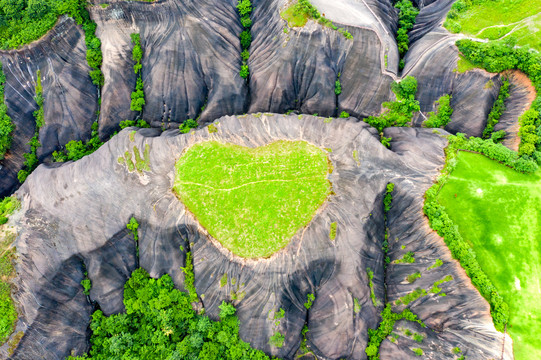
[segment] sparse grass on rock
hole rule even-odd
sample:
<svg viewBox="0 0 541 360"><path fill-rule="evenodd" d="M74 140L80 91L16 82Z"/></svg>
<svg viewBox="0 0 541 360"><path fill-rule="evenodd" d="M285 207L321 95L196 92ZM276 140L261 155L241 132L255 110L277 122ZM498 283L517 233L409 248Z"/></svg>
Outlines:
<svg viewBox="0 0 541 360"><path fill-rule="evenodd" d="M326 177L329 171L329 163L325 152L315 146L303 141L278 141L265 146L253 149L227 143L209 141L194 145L186 151L176 164L176 176L174 188L177 195L204 228L225 247L237 255L246 258L254 258L267 257L286 246L293 235L301 228L309 223L316 212L330 193L331 187Z"/></svg>

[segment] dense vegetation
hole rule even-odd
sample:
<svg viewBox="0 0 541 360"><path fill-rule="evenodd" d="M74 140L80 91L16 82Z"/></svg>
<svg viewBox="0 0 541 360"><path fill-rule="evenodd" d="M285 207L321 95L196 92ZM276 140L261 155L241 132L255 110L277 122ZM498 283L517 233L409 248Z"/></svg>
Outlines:
<svg viewBox="0 0 541 360"><path fill-rule="evenodd" d="M440 97L436 103L437 108L437 112L431 112L428 114L428 118L423 124L424 127L431 128L438 128L446 126L450 122L453 111L452 107L450 105L451 95L447 94Z"/></svg>
<svg viewBox="0 0 541 360"><path fill-rule="evenodd" d="M315 6L311 4L309 0L298 0L297 2L290 6L281 13L282 18L288 22L289 27L303 27L309 19L312 19L319 22L321 25L329 27L339 32L347 39L351 40L353 37L345 28L339 28L319 12Z"/></svg>
<svg viewBox="0 0 541 360"><path fill-rule="evenodd" d="M394 6L399 9L399 20L396 40L400 56L400 60L399 67L401 71L405 65L403 58L409 49L409 38L408 33L413 27L415 23L417 15L419 14L419 11L413 4L410 0L398 0Z"/></svg>
<svg viewBox="0 0 541 360"><path fill-rule="evenodd" d="M242 50L241 54L242 62L241 68L239 73L242 78L247 79L249 75L249 71L248 60L250 55L249 50L252 40L251 30L252 22L250 16L253 10L252 4L250 0L239 0L237 5L237 9L241 18L241 23L243 30L240 35L241 46Z"/></svg>
<svg viewBox="0 0 541 360"><path fill-rule="evenodd" d="M41 127L45 125L44 114L44 110L43 106L44 104L43 91L41 81L41 73L39 69L36 74L36 80L35 95L34 99L38 105L38 109L33 114L36 123L35 132L28 145L30 145L30 152L23 154L25 159L24 164L24 169L21 169L18 173L18 179L20 183L24 182L30 173L32 173L38 165L37 148L42 146L39 140L39 131Z"/></svg>
<svg viewBox="0 0 541 360"><path fill-rule="evenodd" d="M68 357L69 360L94 359L187 359L212 360L220 358L225 359L269 359L263 352L253 349L239 338L239 322L235 314L236 310L232 305L224 302L220 306L220 321L216 322L203 315L196 313L192 308L189 295L176 289L170 276L165 275L158 279L152 279L144 269L136 269L124 287L124 301L126 312L106 317L101 310L97 310L92 316L90 327L93 333L91 339L91 348L88 354L78 357Z"/></svg>
<svg viewBox="0 0 541 360"><path fill-rule="evenodd" d="M383 144L386 139L388 144L389 139L383 137L383 130L388 127L402 127L407 125L412 120L414 112L420 111L419 101L414 98L417 91L417 81L413 76L408 76L399 82L394 82L391 87L392 90L395 94L397 100L392 102L385 102L381 105L386 109L380 116L371 116L363 120L377 129L382 139Z"/></svg>
<svg viewBox="0 0 541 360"><path fill-rule="evenodd" d="M532 82L537 92L537 96L530 109L523 117L520 122L521 128L519 134L521 141L519 148L519 154L541 160L541 137L537 134L541 134L541 120L539 113L541 110L541 54L524 48L516 47L514 41L510 39L506 41L481 43L466 39L457 41L457 45L463 56L475 65L483 68L490 72L500 72L511 69L517 69L523 71L529 78Z"/></svg>
<svg viewBox="0 0 541 360"><path fill-rule="evenodd" d="M483 138L487 139L491 137L494 130L495 125L498 123L501 116L506 109L505 105L505 101L509 96L509 90L510 84L508 80L504 79L500 88L498 97L493 106L487 120L487 124L483 132Z"/></svg>
<svg viewBox="0 0 541 360"><path fill-rule="evenodd" d="M310 222L317 209L322 205L330 192L330 185L326 177L329 171L328 157L324 151L303 141L279 141L254 149L227 143L209 141L192 145L177 162L174 191L207 231L225 247L237 255L248 258L268 257L288 244L291 237L301 228Z"/></svg>
<svg viewBox="0 0 541 360"><path fill-rule="evenodd" d="M0 160L3 160L7 151L8 151L11 145L12 139L12 134L15 128L15 126L12 122L11 118L7 115L7 107L5 104L5 98L4 94L6 78L3 72L2 65L0 63Z"/></svg>
<svg viewBox="0 0 541 360"><path fill-rule="evenodd" d="M457 227L461 235L472 245L481 268L486 272L509 306L510 316L507 331L512 336L515 360L541 359L541 339L538 335L541 331L541 314L538 310L539 282L541 278L540 257L541 229L538 220L541 216L539 201L541 197L541 173L523 174L478 154L459 152L457 165L440 191L437 198Z"/></svg>
<svg viewBox="0 0 541 360"><path fill-rule="evenodd" d="M17 318L17 313L14 302L11 297L11 286L10 282L15 273L15 269L12 262L15 258L15 248L11 245L16 235L5 229L3 232L0 228L0 345L4 343L12 332ZM5 224L12 212L20 207L20 202L14 196L4 198L0 203L0 225Z"/></svg>
<svg viewBox="0 0 541 360"><path fill-rule="evenodd" d="M131 97L130 110L135 111L142 112L143 108L145 104L144 87L144 83L142 77L142 66L141 59L142 61L143 51L141 45L140 38L140 34L136 33L131 33L131 40L134 46L132 52L132 58L135 62L134 69L135 74L137 75L136 86L135 90L132 92Z"/></svg>
<svg viewBox="0 0 541 360"><path fill-rule="evenodd" d="M396 322L403 319L414 322L419 323L422 327L426 327L422 321L408 309L403 310L401 313L396 313L392 311L391 304L387 304L381 314L382 320L377 329L368 329L368 334L369 338L367 346L365 350L369 360L379 360L379 348L383 340L390 335Z"/></svg>
<svg viewBox="0 0 541 360"><path fill-rule="evenodd" d="M541 28L539 25L541 22L541 0L458 0L453 5L447 16L444 26L452 32L456 33L460 32L483 39L493 40L497 40L512 36L517 39L517 44L521 46L526 46L541 50Z"/></svg>

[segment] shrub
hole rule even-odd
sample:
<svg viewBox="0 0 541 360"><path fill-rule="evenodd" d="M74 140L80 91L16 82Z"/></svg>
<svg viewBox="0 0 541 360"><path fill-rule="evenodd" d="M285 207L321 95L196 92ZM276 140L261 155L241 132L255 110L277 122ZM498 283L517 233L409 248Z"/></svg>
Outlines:
<svg viewBox="0 0 541 360"><path fill-rule="evenodd" d="M382 319L377 329L368 329L368 335L369 337L367 346L365 351L369 359L370 360L379 360L379 348L383 340L390 335L396 322L402 319L420 324L422 327L426 327L424 323L414 314L410 310L406 309L399 313L392 313L391 304L387 304L381 313L381 317Z"/></svg>
<svg viewBox="0 0 541 360"><path fill-rule="evenodd" d="M418 271L414 273L407 276L407 281L410 283L412 283L416 281L416 279L421 278L421 273Z"/></svg>
<svg viewBox="0 0 541 360"><path fill-rule="evenodd" d="M342 89L340 79L340 73L338 73L337 78L335 82L335 93L337 96L341 94L342 93Z"/></svg>
<svg viewBox="0 0 541 360"><path fill-rule="evenodd" d="M450 122L453 111L450 105L451 95L447 95L440 97L436 103L437 107L437 111L428 113L429 117L423 124L424 127L429 128L438 128L446 126Z"/></svg>
<svg viewBox="0 0 541 360"><path fill-rule="evenodd" d="M413 340L419 343L422 343L423 339L424 341L424 337L423 335L418 333L414 333L413 336Z"/></svg>
<svg viewBox="0 0 541 360"><path fill-rule="evenodd" d="M193 263L192 256L191 252L186 252L186 266L180 269L185 273L185 281L184 285L189 294L189 298L190 302L198 302L198 297L195 285L195 279Z"/></svg>
<svg viewBox="0 0 541 360"><path fill-rule="evenodd" d="M285 336L278 331L277 331L270 337L269 342L270 345L275 347L280 348L283 346L285 340Z"/></svg>
<svg viewBox="0 0 541 360"><path fill-rule="evenodd" d="M418 348L413 348L412 350L415 354L417 356L422 356L424 353L422 349Z"/></svg>
<svg viewBox="0 0 541 360"><path fill-rule="evenodd" d="M350 114L344 111L342 111L339 116L341 118L349 118L350 116Z"/></svg>
<svg viewBox="0 0 541 360"><path fill-rule="evenodd" d="M491 138L495 125L498 123L501 116L506 109L505 105L505 101L509 96L509 82L506 78L502 84L500 88L498 97L493 106L491 111L488 116L487 120L487 124L483 132L483 138L486 139Z"/></svg>
<svg viewBox="0 0 541 360"><path fill-rule="evenodd" d="M402 259L396 260L396 262L397 264L402 263L413 263L415 262L414 253L410 251L403 255Z"/></svg>
<svg viewBox="0 0 541 360"><path fill-rule="evenodd" d="M1 63L0 66L0 160L3 160L6 153L11 146L12 140L12 134L15 129L15 125L13 124L11 119L7 113L7 106L5 105L5 101L4 92L6 79L3 70Z"/></svg>
<svg viewBox="0 0 541 360"><path fill-rule="evenodd" d="M386 189L386 191L384 199L384 213L386 213L390 210L392 201L392 193L394 190L394 183L388 183Z"/></svg>
<svg viewBox="0 0 541 360"><path fill-rule="evenodd" d="M148 128L152 127L144 120L140 119L136 120L138 121L132 120L125 120L120 122L119 125L121 129L124 129L128 127Z"/></svg>
<svg viewBox="0 0 541 360"><path fill-rule="evenodd" d="M239 74L242 78L247 79L249 75L248 61L250 54L248 50L251 44L252 40L252 36L250 30L253 21L249 18L253 10L251 0L239 0L237 5L237 9L241 18L241 24L244 29L239 36L242 50L241 55L242 62Z"/></svg>
<svg viewBox="0 0 541 360"><path fill-rule="evenodd" d="M399 9L399 25L396 37L398 49L400 54L401 60L404 56L409 49L409 37L407 33L412 29L415 23L416 18L419 13L419 11L413 4L410 0L401 0L396 2L395 8ZM403 61L401 61L400 69L403 69L404 65Z"/></svg>
<svg viewBox="0 0 541 360"><path fill-rule="evenodd" d="M335 240L337 233L337 224L336 222L332 222L330 226L330 231L329 236L330 240Z"/></svg>
<svg viewBox="0 0 541 360"><path fill-rule="evenodd" d="M197 121L196 121L192 119L187 119L180 125L179 129L181 133L188 133L191 129L196 128L197 128L198 124Z"/></svg>
<svg viewBox="0 0 541 360"><path fill-rule="evenodd" d="M314 300L315 302L315 295L311 293L307 294L307 301L304 303L304 307L308 310L310 309L313 303Z"/></svg>
<svg viewBox="0 0 541 360"><path fill-rule="evenodd" d="M93 122L92 129L91 138L87 142L71 140L67 145L66 143L64 151L54 151L53 154L54 161L59 162L71 161L75 161L80 159L85 156L90 154L97 150L103 143L99 137L98 126L98 122Z"/></svg>
<svg viewBox="0 0 541 360"><path fill-rule="evenodd" d="M367 268L366 271L367 271L367 275L369 280L370 294L371 299L374 306L374 307L378 307L380 303L379 302L375 295L374 286L373 281L374 275L373 271L369 268Z"/></svg>
<svg viewBox="0 0 541 360"><path fill-rule="evenodd" d="M377 117L373 116L369 117L363 120L377 129L380 134L382 133L385 128L393 126L403 127L412 120L413 113L420 110L419 102L414 98L417 91L417 81L413 76L408 76L401 81L393 83L391 89L396 95L397 101L391 102L385 102L382 104L385 109L384 113Z"/></svg>
<svg viewBox="0 0 541 360"><path fill-rule="evenodd" d="M443 261L439 259L436 259L435 263L427 268L427 270L431 270L435 268L439 267L443 265Z"/></svg>

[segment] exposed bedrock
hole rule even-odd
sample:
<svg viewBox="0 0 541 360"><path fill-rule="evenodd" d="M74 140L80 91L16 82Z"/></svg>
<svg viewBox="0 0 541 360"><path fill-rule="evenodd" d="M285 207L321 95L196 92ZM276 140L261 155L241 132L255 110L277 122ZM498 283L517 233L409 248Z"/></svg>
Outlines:
<svg viewBox="0 0 541 360"><path fill-rule="evenodd" d="M146 103L142 117L157 128L174 128L188 118L198 118L201 125L221 116L257 112L285 112L292 110L302 113L335 116L344 111L358 118L380 114L382 102L393 99L390 84L397 79L399 57L395 37L398 13L390 0L334 1L312 0L322 13L340 27L346 28L354 37L349 41L339 32L310 20L305 27L286 30L286 22L279 15L288 3L284 0L254 0L252 42L249 61L250 76L247 82L238 75L241 64L239 34L242 30L235 0L180 1L169 0L151 3L139 2L107 1L106 8L95 4L90 7L91 16L98 25L97 35L102 41L104 84L102 91L99 126L101 139L105 140L117 129L120 121L137 118L138 114L130 110L130 94L135 89L136 76L133 69L131 33L140 33L143 50L142 70ZM17 125L14 143L0 170L0 195L10 194L18 184L16 174L21 168L35 124L32 113L36 108L34 97L36 71L41 68L45 98L45 125L40 132L40 160L46 160L50 153L72 140L88 139L97 108L97 90L88 76L83 31L70 20L63 17L57 26L44 38L17 51L0 52L7 78L6 97L8 112ZM435 28L447 10L449 0L440 0L419 5L422 9L414 32L415 38L407 55L404 75L416 75L419 81L419 96L422 112L432 111L434 101L445 93L452 93L455 112L447 131L480 135L500 84L485 90L484 85L494 76L476 70L461 75L453 72L456 67L457 51L452 42L456 39L441 28ZM335 82L339 74L342 91L338 97L335 93ZM413 126L419 126L424 118L418 114Z"/></svg>
<svg viewBox="0 0 541 360"><path fill-rule="evenodd" d="M498 95L500 84L499 74L492 74L483 70L477 69L462 73L457 72L458 50L455 44L457 37L449 34L444 28L437 28L418 41L411 47L406 56L406 65L403 76L410 75L415 77L419 84L416 98L420 101L421 110L424 114L436 110L434 103L441 95L452 94L451 106L454 110L450 123L444 128L451 133L463 132L470 136L481 136L486 125L487 117L491 110L492 106ZM426 117L418 113L414 117L413 125L419 128Z"/></svg>
<svg viewBox="0 0 541 360"><path fill-rule="evenodd" d="M428 326L431 342L446 350L456 346L472 350L467 353L469 359L484 359L501 346L501 335L494 330L486 303L471 286L469 280L450 257L443 242L429 230L421 210L423 194L444 163L443 150L447 140L428 129L388 129L385 135L394 137L391 151L381 145L374 129L353 119L334 119L331 123L317 116L270 115L223 117L216 122L217 132L210 134L206 128L182 136L177 130L160 133L157 129L124 130L91 155L55 168L42 164L17 192L23 208L10 220L20 233L15 243L19 254L16 299L22 311L19 326L26 333L12 359L62 359L72 351L79 354L88 348L88 324L92 307L82 292L81 282L85 266L93 285L89 299L107 313L122 311L122 288L131 271L140 264L155 278L169 272L178 288L184 289L181 267L185 265L185 251L192 251L195 268L195 285L209 315L216 320L221 302L231 300L237 308L241 326L241 338L272 355L292 360L300 345L302 326L308 325L307 343L320 358L366 359L367 328L376 328L385 298L385 279L388 283L388 299L392 301L413 287L400 285L405 275L406 265L391 265L384 276L382 243L384 238L383 197L387 182L395 182L396 193L389 219L391 239L400 238L399 244L392 243L390 256L393 261L400 256L400 244L407 244L416 254L417 263L406 266L429 266L438 256L446 263L423 277L423 285L452 273L455 280L445 285L446 298L430 296L413 303L413 309ZM333 151L328 153L335 169L329 177L335 193L317 213L310 224L296 234L285 248L267 259L245 260L231 254L207 235L172 192L175 161L189 145L210 139L253 147L279 140L304 140ZM147 144L150 148L150 172L129 172L117 159L128 151L142 151ZM398 345L384 343L381 359L410 358L401 339ZM139 259L135 254L135 243L124 227L132 215L140 222ZM284 346L280 349L269 346L269 339L277 330L286 336ZM374 271L373 288L380 305L371 304L367 267ZM308 311L304 306L308 292L315 294L316 300ZM337 222L337 235L335 241L328 239L331 222ZM277 326L272 315L281 308L285 310L285 316ZM357 314L354 310L355 297L362 308ZM228 280L223 288L219 281L226 273Z"/></svg>
<svg viewBox="0 0 541 360"><path fill-rule="evenodd" d="M6 77L5 92L5 100L9 114L16 127L12 146L5 160L0 163L0 197L7 195L18 185L17 172L22 168L24 160L23 154L30 151L28 143L35 131L35 121L33 113L38 107L34 99L37 71L41 72L44 101L45 124L40 131L39 138L42 146L37 151L41 162L60 146L72 140L89 139L91 131L91 124L96 119L97 101L97 92L88 75L89 68L86 62L86 49L83 32L70 18L62 17L57 25L43 38L19 50L0 51L0 57Z"/></svg>
<svg viewBox="0 0 541 360"><path fill-rule="evenodd" d="M524 112L529 109L536 96L536 91L528 77L523 73L519 71L508 71L503 75L508 78L510 86L509 91L509 96L505 101L505 110L494 128L495 131L503 130L507 132L504 139L503 144L513 150L518 151L520 140L518 133L520 127L518 119Z"/></svg>

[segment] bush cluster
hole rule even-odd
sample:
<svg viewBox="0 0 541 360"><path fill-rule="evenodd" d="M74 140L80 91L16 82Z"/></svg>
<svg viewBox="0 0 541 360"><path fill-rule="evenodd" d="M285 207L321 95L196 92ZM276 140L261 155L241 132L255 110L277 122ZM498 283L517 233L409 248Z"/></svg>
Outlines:
<svg viewBox="0 0 541 360"><path fill-rule="evenodd" d="M269 358L261 351L253 349L239 338L239 322L235 314L236 310L232 305L224 302L220 306L220 322L211 321L207 316L197 314L192 308L189 295L176 289L170 275L165 275L158 279L152 279L144 269L136 269L125 286L124 297L125 313L117 314L106 317L101 310L96 310L92 316L90 327L93 333L91 337L91 348L88 354L77 357L70 356L67 360L98 359L190 359L211 360L220 358L225 359L254 359L261 360Z"/></svg>
<svg viewBox="0 0 541 360"><path fill-rule="evenodd" d="M191 252L186 252L186 266L180 269L185 273L185 280L184 285L189 294L189 298L190 302L195 302L199 301L195 285L195 278L194 271L193 260Z"/></svg>
<svg viewBox="0 0 541 360"><path fill-rule="evenodd" d="M0 314L0 344L4 343L12 332L17 319L17 312L11 296L11 287L10 280L15 274L15 269L13 265L13 260L15 256L15 252L14 248L3 249L5 244L0 244Z"/></svg>
<svg viewBox="0 0 541 360"><path fill-rule="evenodd" d="M131 33L131 41L134 46L132 52L132 58L135 62L134 69L135 74L137 75L136 86L135 90L131 93L131 98L130 111L136 111L141 112L145 104L144 87L144 83L142 77L142 66L141 59L142 61L143 52L140 39L140 34L136 33Z"/></svg>
<svg viewBox="0 0 541 360"><path fill-rule="evenodd" d="M414 98L417 91L417 81L413 76L408 76L399 82L394 82L391 87L391 90L395 93L397 100L392 102L385 102L381 105L386 109L380 116L371 116L363 120L378 130L382 139L382 144L385 139L388 144L392 138L383 138L383 131L385 128L394 126L399 127L405 126L412 120L414 112L420 111L419 101Z"/></svg>
<svg viewBox="0 0 541 360"><path fill-rule="evenodd" d="M521 140L519 147L519 155L534 156L537 161L541 161L541 153L537 150L541 150L541 118L538 111L533 109L529 109L521 115L519 119L520 129L518 133Z"/></svg>
<svg viewBox="0 0 541 360"><path fill-rule="evenodd" d="M405 65L403 59L405 55L409 49L409 38L408 33L413 27L415 23L417 15L419 14L419 11L413 4L410 0L401 0L396 2L395 7L399 9L399 25L396 36L397 44L401 60L400 59L399 67L401 71Z"/></svg>
<svg viewBox="0 0 541 360"><path fill-rule="evenodd" d="M195 120L191 119L187 119L180 125L179 129L181 133L188 133L191 129L196 128L197 128L198 124L199 123Z"/></svg>
<svg viewBox="0 0 541 360"><path fill-rule="evenodd" d="M501 116L506 109L505 105L505 101L509 96L509 90L510 84L508 80L504 79L500 88L497 100L495 102L488 116L487 123L482 135L484 139L491 138L495 125L498 123Z"/></svg>
<svg viewBox="0 0 541 360"><path fill-rule="evenodd" d="M308 295L307 293L307 300L304 304L304 307L308 310L310 309L312 305L315 300L315 295L313 293L309 293Z"/></svg>
<svg viewBox="0 0 541 360"><path fill-rule="evenodd" d="M140 119L136 120L126 120L122 121L119 123L119 127L122 129L124 129L128 127L149 128L152 127L144 120Z"/></svg>
<svg viewBox="0 0 541 360"><path fill-rule="evenodd" d="M92 125L92 131L90 140L84 142L80 140L78 141L73 140L69 142L65 145L65 149L53 152L53 158L55 162L75 161L80 159L85 156L90 154L97 150L104 143L99 139L98 124L99 123L95 122Z"/></svg>
<svg viewBox="0 0 541 360"><path fill-rule="evenodd" d="M11 215L12 214L14 210L18 209L20 207L20 203L16 197L14 196L10 196L12 197L6 197L1 201L0 202L0 225L1 225L5 224L8 220L10 214Z"/></svg>
<svg viewBox="0 0 541 360"><path fill-rule="evenodd" d="M24 168L19 171L17 176L20 183L23 183L26 179L35 169L38 165L39 161L37 155L37 150L41 145L39 138L39 130L44 124L44 111L43 104L44 106L43 90L41 80L41 73L39 69L36 74L36 80L35 95L34 99L38 105L38 109L33 114L36 124L35 132L29 143L31 152L23 154L25 159L24 164Z"/></svg>
<svg viewBox="0 0 541 360"><path fill-rule="evenodd" d="M335 82L335 93L337 96L341 94L342 92L342 88L340 79L341 73L338 73L337 76L337 78Z"/></svg>
<svg viewBox="0 0 541 360"><path fill-rule="evenodd" d="M424 127L429 128L438 128L446 126L450 122L453 111L452 106L451 108L450 103L452 96L447 94L440 97L436 103L437 108L437 112L430 112L427 120L423 124Z"/></svg>
<svg viewBox="0 0 541 360"><path fill-rule="evenodd" d="M2 65L0 63L0 160L3 160L7 151L8 151L11 146L12 140L12 134L15 129L15 126L10 118L7 113L7 107L5 104L5 99L4 94L6 78L3 72Z"/></svg>
<svg viewBox="0 0 541 360"><path fill-rule="evenodd" d="M244 30L239 34L241 45L242 50L241 54L242 62L241 68L239 73L242 78L247 79L249 75L248 59L250 55L249 50L252 40L251 30L252 22L250 16L253 10L252 4L250 0L239 0L237 5L237 9L241 18L241 24Z"/></svg>
<svg viewBox="0 0 541 360"><path fill-rule="evenodd" d="M381 314L382 320L377 329L368 329L369 340L365 351L369 360L379 360L379 348L382 342L392 331L396 322L402 319L420 324L423 328L427 326L414 314L410 310L406 309L399 313L392 313L391 304L387 304Z"/></svg>
<svg viewBox="0 0 541 360"><path fill-rule="evenodd" d="M438 191L445 182L456 164L457 151L461 149L478 152L487 156L521 172L530 173L536 171L538 167L535 161L519 157L518 154L500 144L495 144L491 139L485 140L477 138L466 139L465 135L460 133L455 136L449 136L449 145L446 150L447 163L437 183L427 190L425 197L424 212L428 218L430 226L443 238L454 258L458 260L480 293L489 303L491 307L491 313L495 327L498 331L503 331L509 319L509 308L479 264L473 250L460 234L457 227L446 212L444 207L437 202Z"/></svg>

